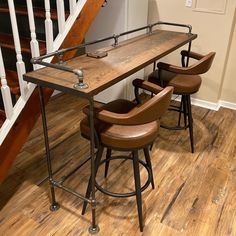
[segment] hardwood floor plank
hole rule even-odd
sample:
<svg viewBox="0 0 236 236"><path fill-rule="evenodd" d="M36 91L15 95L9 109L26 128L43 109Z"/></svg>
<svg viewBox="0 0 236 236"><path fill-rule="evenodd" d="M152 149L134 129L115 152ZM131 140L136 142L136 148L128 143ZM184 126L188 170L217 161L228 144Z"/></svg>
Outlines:
<svg viewBox="0 0 236 236"><path fill-rule="evenodd" d="M151 157L154 175L155 187L153 191L150 186L142 193L143 203L144 233L139 233L138 218L135 197L123 199L108 197L97 190L96 194L98 202L97 209L97 219L99 223L100 231L99 235L113 235L176 236L206 236L236 235L236 206L235 202L236 190L236 121L235 117L236 111L221 109L217 112L193 106L194 128L194 135L196 146L195 154L190 153L188 130L176 131L161 129L159 135L152 148ZM81 200L56 188L56 197L62 208L55 212L49 210L50 198L41 123L38 122L28 141L23 148L16 161L8 177L0 187L0 235L42 236L63 235L88 235L91 217L91 207L89 206L84 216L81 215L82 204ZM79 131L79 123L83 116L80 110L87 102L67 95L61 95L51 101L47 107L47 114L52 151L53 167L55 178L59 180L84 161L89 155L89 142L81 137ZM104 166L100 166L97 176L97 182L112 191L121 192L134 191L132 162L128 160L111 161L108 177L104 179ZM85 195L85 193L90 173L90 162L88 162L78 171L65 181L65 185ZM177 120L174 113L167 113L162 122L172 123ZM145 169L140 165L142 185L146 182L147 176ZM144 159L143 151L139 151L140 159Z"/></svg>
<svg viewBox="0 0 236 236"><path fill-rule="evenodd" d="M200 222L204 219L206 223L215 224L211 221L217 221L219 216L218 215L219 209L223 206L224 202L227 192L227 186L229 177L228 174L222 171L217 168L217 159L213 158L216 157L209 152L205 155L201 155L198 160L195 167L190 174L183 188L169 214L166 218L164 222L170 226L179 230L184 230L188 227L192 227L195 222L199 220ZM204 214L209 215L208 208L212 209L209 217L203 217Z"/></svg>

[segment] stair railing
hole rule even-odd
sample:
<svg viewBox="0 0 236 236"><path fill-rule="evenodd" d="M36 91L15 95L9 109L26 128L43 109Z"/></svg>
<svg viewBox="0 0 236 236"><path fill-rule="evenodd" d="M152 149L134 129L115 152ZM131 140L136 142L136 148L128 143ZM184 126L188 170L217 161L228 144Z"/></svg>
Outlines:
<svg viewBox="0 0 236 236"><path fill-rule="evenodd" d="M6 76L5 71L3 59L1 50L1 46L0 48L0 69L1 87L1 92L5 109L6 118L9 119L11 119L13 112L13 107L11 95L9 86L7 84Z"/></svg>
<svg viewBox="0 0 236 236"><path fill-rule="evenodd" d="M31 53L32 57L34 57L36 55L40 56L39 45L39 44L37 40L36 33L35 23L33 10L32 1L33 0L28 0L26 1L27 5L27 9L28 13L29 24L31 35L31 43L30 41ZM40 67L33 65L34 70L38 69Z"/></svg>
<svg viewBox="0 0 236 236"><path fill-rule="evenodd" d="M20 90L22 98L24 99L26 98L27 88L27 84L24 80L23 82L23 74L27 73L26 72L25 68L25 64L23 61L21 51L21 47L19 34L17 22L16 17L15 9L14 0L8 0L8 3L10 16L12 28L13 37L16 54L16 58L17 60L16 65L19 83L20 85Z"/></svg>
<svg viewBox="0 0 236 236"><path fill-rule="evenodd" d="M8 4L10 15L13 36L17 62L16 63L18 77L19 81L20 89L21 94L14 106L13 105L9 87L7 83L4 64L4 58L2 57L1 48L0 49L0 67L1 87L1 91L4 105L4 109L6 114L6 119L4 123L0 129L0 146L10 130L14 124L18 116L21 112L27 102L35 87L32 83L26 83L23 79L23 75L26 71L24 62L22 57L20 40L17 22L17 18L15 8L14 0L8 0ZM64 4L64 0L57 0L58 30L58 35L53 35L53 23L51 18L50 5L50 0L44 0L45 8L45 25L46 43L47 53L52 52L58 50L73 24L80 13L87 0L69 0L69 15L66 19L65 7ZM30 44L31 52L32 57L36 57L40 56L39 45L37 40L34 16L34 9L32 5L32 0L26 0L27 6L29 25L30 26L31 40ZM34 70L39 68L39 65L34 66ZM48 58L49 63L53 58Z"/></svg>
<svg viewBox="0 0 236 236"><path fill-rule="evenodd" d="M45 0L45 18L46 16L45 23L46 44L47 52L48 53L53 51L53 24L51 19L50 6L50 0Z"/></svg>
<svg viewBox="0 0 236 236"><path fill-rule="evenodd" d="M81 11L87 0L71 0L69 1L70 7L70 13L66 20L65 19L65 14L64 5L63 6L62 2L64 3L64 0L57 0L57 12L63 15L61 18L58 18L59 34L56 36L54 41L53 42L53 51L57 50L60 46L66 36L73 25L73 24Z"/></svg>

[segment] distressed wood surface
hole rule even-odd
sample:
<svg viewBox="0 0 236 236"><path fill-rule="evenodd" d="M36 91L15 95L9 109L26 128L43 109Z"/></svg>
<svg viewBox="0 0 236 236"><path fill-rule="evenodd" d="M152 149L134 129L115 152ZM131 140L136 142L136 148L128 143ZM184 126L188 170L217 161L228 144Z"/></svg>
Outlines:
<svg viewBox="0 0 236 236"><path fill-rule="evenodd" d="M89 88L77 90L73 88L74 84L77 83L78 79L77 75L64 71L51 68L45 68L32 72L30 72L24 75L24 79L27 81L58 90L72 94L92 96L97 94L107 88L141 69L187 43L197 37L197 35L170 31L156 30L151 35L146 34L124 41L115 47L110 47L100 50L105 50L108 54L106 57L97 59L89 57L85 55L71 59L72 60L66 62L66 67L73 69L82 69L84 74L84 82L88 84Z"/></svg>
<svg viewBox="0 0 236 236"><path fill-rule="evenodd" d="M99 225L101 230L98 235L135 235L156 236L177 235L209 236L236 235L236 205L235 201L236 191L236 111L222 108L217 112L193 106L194 128L194 133L196 145L196 151L193 155L189 149L189 138L188 131L173 131L161 129L158 137L153 146L151 157L156 188L152 191L151 186L143 192L144 231L141 235L139 231L138 220L135 197L123 199L111 198L97 191L96 195L98 200L97 213ZM32 235L43 236L60 235L88 235L88 228L90 224L91 215L89 206L85 215L81 216L82 201L73 196L57 189L56 194L58 201L61 205L60 210L52 213L49 209L49 192L48 185L41 123L39 121L15 162L10 174L0 187L0 235L8 236L17 235L25 236ZM50 140L52 147L53 170L58 172L54 176L58 179L75 167L85 159L89 152L89 143L80 136L79 129L79 122L83 116L79 109L86 105L86 101L67 95L62 95L50 101L47 110ZM131 191L133 187L133 171L131 161L111 161L107 180L103 178L104 168L98 170L97 181L111 190ZM66 181L67 185L84 194L90 171L89 163L72 177ZM175 114L168 112L161 122L170 123L177 121ZM144 183L147 176L145 171L140 165L142 183ZM139 152L142 159L143 153Z"/></svg>

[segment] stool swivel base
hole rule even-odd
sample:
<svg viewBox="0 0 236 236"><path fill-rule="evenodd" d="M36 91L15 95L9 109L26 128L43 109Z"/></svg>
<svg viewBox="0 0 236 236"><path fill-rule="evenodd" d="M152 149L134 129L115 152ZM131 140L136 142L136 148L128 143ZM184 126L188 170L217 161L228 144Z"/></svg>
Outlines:
<svg viewBox="0 0 236 236"><path fill-rule="evenodd" d="M116 193L109 191L101 186L95 181L95 185L98 190L107 195L114 197L118 197L123 198L127 197L136 196L139 220L140 229L141 233L143 231L142 210L142 203L141 192L145 190L149 185L151 182L152 184L153 189L154 187L152 169L150 165L150 156L145 154L147 154L146 150L144 151L145 155L146 163L138 158L138 150L132 151L132 158L131 156L121 155L115 156L111 156L111 150L108 149L108 153L105 160L101 161L102 155L104 148L105 147L100 147L97 153L96 160L95 159L96 173L97 173L99 166L105 164L109 163L111 160L120 159L132 160L133 162L134 177L135 187L135 191L126 193ZM148 176L147 180L143 186L141 186L140 182L140 178L139 165L140 164L147 170ZM90 197L91 191L91 177L87 188L86 197ZM87 202L84 202L82 213L83 214L85 213L87 205ZM148 148L144 148L147 149L148 151ZM108 171L107 169L106 172Z"/></svg>

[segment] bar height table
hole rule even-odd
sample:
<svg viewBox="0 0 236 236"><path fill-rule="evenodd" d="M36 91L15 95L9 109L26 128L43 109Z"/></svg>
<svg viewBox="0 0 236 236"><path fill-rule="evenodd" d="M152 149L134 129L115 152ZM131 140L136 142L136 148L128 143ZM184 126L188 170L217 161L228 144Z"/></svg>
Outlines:
<svg viewBox="0 0 236 236"><path fill-rule="evenodd" d="M88 232L93 233L97 233L99 228L96 222L96 209L95 186L95 145L94 114L94 96L100 92L120 81L148 65L186 44L189 43L189 51L192 41L198 36L195 34L161 30L156 30L146 34L121 42L120 43L100 50L107 53L107 56L100 58L94 58L83 55L72 59L66 62L65 66L73 70L78 70L83 72L84 82L87 86L84 88L75 88L75 85L78 84L78 75L54 68L46 67L28 73L23 76L24 80L38 85L44 133L48 170L49 180L51 191L51 211L56 210L60 207L56 201L54 187L60 188L75 195L81 199L91 204L92 208L92 222ZM86 98L89 102L90 108L90 112L91 142L90 146L91 164L92 194L91 199L87 199L83 195L68 188L61 183L54 180L51 165L50 149L49 145L45 109L43 93L42 87L46 87L57 90L80 97Z"/></svg>

